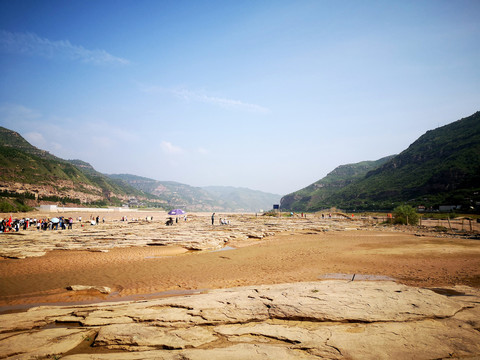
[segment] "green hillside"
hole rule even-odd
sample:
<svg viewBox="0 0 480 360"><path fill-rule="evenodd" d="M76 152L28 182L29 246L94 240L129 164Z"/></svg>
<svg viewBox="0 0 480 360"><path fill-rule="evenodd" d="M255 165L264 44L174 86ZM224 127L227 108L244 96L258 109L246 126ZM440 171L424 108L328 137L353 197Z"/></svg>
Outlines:
<svg viewBox="0 0 480 360"><path fill-rule="evenodd" d="M361 179L370 171L382 165L394 156L389 156L375 161L365 161L352 164L342 165L336 168L325 177L303 189L285 196L281 200L281 208L296 211L315 211L325 207L326 200L335 193L352 183Z"/></svg>
<svg viewBox="0 0 480 360"><path fill-rule="evenodd" d="M74 185L87 184L92 185L84 174L74 166L68 163L39 157L18 149L4 146L0 142L0 181L6 182L11 181L27 184L50 185L58 180L70 181Z"/></svg>
<svg viewBox="0 0 480 360"><path fill-rule="evenodd" d="M461 205L464 211L472 210L478 207L480 188L480 111L471 116L427 132L400 154L390 159L382 165L369 171L365 175L355 179L322 198L313 198L314 191L300 191L293 194L297 196L294 203L306 206L300 210L316 210L333 206L348 209L364 210L391 209L400 204L423 205L429 208L436 209L440 205ZM289 203L282 200L282 206Z"/></svg>
<svg viewBox="0 0 480 360"><path fill-rule="evenodd" d="M142 192L123 182L115 181L96 171L89 164L76 160L70 162L56 157L45 151L33 146L17 133L4 128L0 128L0 177L1 201L8 202L12 199L26 198L30 204L35 205L44 202L97 205L121 205L124 200L134 196L146 196Z"/></svg>
<svg viewBox="0 0 480 360"><path fill-rule="evenodd" d="M18 133L10 130L0 126L0 145L7 148L14 149L24 152L31 155L34 155L43 159L57 160L61 160L48 152L44 150L39 149L32 145L27 141Z"/></svg>

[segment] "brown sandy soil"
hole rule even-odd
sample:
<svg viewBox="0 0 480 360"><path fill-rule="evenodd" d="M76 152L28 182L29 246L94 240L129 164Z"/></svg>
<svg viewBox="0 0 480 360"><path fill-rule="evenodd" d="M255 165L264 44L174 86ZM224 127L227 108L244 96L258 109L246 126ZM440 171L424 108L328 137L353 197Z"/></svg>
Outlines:
<svg viewBox="0 0 480 360"><path fill-rule="evenodd" d="M268 284L319 280L326 274L338 273L347 274L369 274L390 276L405 284L426 287L437 287L463 284L480 288L480 241L455 238L440 238L395 232L357 230L359 231L333 231L313 235L303 234L282 234L264 240L229 244L237 249L212 252L187 252L183 249L171 247L143 247L114 249L107 253L76 251L53 251L42 257L22 259L0 259L0 311L46 303L71 303L89 301L109 301L147 298L164 295L165 291L176 294L195 289L209 289L261 284ZM108 295L101 295L97 292L74 292L65 290L68 285L90 285L111 287L113 292Z"/></svg>

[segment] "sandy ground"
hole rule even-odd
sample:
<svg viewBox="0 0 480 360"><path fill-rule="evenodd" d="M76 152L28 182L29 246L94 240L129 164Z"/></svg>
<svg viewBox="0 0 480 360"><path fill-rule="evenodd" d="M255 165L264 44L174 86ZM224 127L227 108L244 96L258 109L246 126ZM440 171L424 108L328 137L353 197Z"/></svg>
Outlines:
<svg viewBox="0 0 480 360"><path fill-rule="evenodd" d="M438 237L433 236L417 236L408 233L362 230L352 231L333 231L317 234L287 233L261 240L226 244L234 249L208 252L189 252L182 248L168 247L145 247L114 249L107 253L79 251L53 251L42 257L22 259L0 259L0 312L20 309L46 303L76 303L139 299L188 293L192 290L204 290L248 285L281 283L320 280L327 274L368 274L390 276L405 284L426 287L439 287L459 284L480 287L480 240ZM69 285L84 285L109 286L113 292L108 295L102 295L95 291L87 292L74 292L65 290Z"/></svg>

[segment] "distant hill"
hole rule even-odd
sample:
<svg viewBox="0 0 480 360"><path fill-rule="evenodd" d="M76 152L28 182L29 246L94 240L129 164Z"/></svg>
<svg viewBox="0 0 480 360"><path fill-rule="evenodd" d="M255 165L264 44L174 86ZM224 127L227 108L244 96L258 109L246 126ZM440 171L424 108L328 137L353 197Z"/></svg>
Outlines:
<svg viewBox="0 0 480 360"><path fill-rule="evenodd" d="M315 186L311 186L282 198L281 206L286 209L290 206L295 206L297 210L317 210L334 206L347 209L367 210L384 209L391 209L399 204L423 205L434 209L441 205L460 205L465 212L480 207L480 111L468 117L427 132L402 152L375 168L360 176L350 178L350 182L323 196L315 196Z"/></svg>
<svg viewBox="0 0 480 360"><path fill-rule="evenodd" d="M272 209L274 204L279 204L281 195L263 192L261 191L244 188L224 186L208 186L202 188L205 190L216 198L218 203L223 203L234 211L257 212L260 210L268 210Z"/></svg>
<svg viewBox="0 0 480 360"><path fill-rule="evenodd" d="M120 205L132 197L136 197L146 199L151 197L123 182L115 181L104 175L94 170L90 164L78 160L66 161L55 156L30 144L20 135L13 131L0 127L0 199L4 204L9 203L15 207L21 200L21 204L36 205L43 203L55 203L81 205Z"/></svg>
<svg viewBox="0 0 480 360"><path fill-rule="evenodd" d="M129 174L110 174L110 178L123 180L135 188L154 195L166 202L166 208L180 208L191 211L242 212L257 212L263 209L271 209L274 203L278 203L281 195L277 195L243 188L215 186L205 187L193 187L189 185L168 181L161 181Z"/></svg>
<svg viewBox="0 0 480 360"><path fill-rule="evenodd" d="M277 203L280 196L247 189L214 187L207 189L169 181L159 181L129 174L105 175L95 170L91 164L81 160L65 160L57 157L44 150L39 149L29 143L20 134L0 126L0 212L8 212L18 210L25 210L30 206L36 206L43 203L49 203L69 205L103 206L110 205L120 206L126 204L137 206L152 206L166 208L182 208L189 211L248 212L271 208L275 198Z"/></svg>
<svg viewBox="0 0 480 360"><path fill-rule="evenodd" d="M190 211L209 211L217 209L214 198L202 189L197 187L193 187L188 185L170 181L160 181L130 174L108 174L110 178L123 181L127 183L131 186L146 193L152 194L161 200L165 209L174 208L181 208Z"/></svg>
<svg viewBox="0 0 480 360"><path fill-rule="evenodd" d="M321 179L305 188L282 197L281 202L281 208L296 211L313 211L318 210L326 206L327 199L340 190L356 181L362 179L370 171L384 164L394 156L389 156L375 161L365 161L352 164L342 165L338 167Z"/></svg>

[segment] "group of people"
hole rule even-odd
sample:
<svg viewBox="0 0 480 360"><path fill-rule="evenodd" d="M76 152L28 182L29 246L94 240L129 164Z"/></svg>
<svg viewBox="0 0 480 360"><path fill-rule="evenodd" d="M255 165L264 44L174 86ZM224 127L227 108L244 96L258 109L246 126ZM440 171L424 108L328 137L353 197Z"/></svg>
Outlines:
<svg viewBox="0 0 480 360"><path fill-rule="evenodd" d="M0 222L0 232L10 232L14 231L18 232L20 229L20 227L28 226L28 220L25 224L25 220L21 219L24 220L22 224L21 224L19 219L12 220L12 219L11 215L9 219L2 219Z"/></svg>
<svg viewBox="0 0 480 360"><path fill-rule="evenodd" d="M96 216L96 219L93 215L90 217L90 221L91 225L98 225L100 222L100 217L98 216ZM102 222L105 223L105 217L103 217ZM81 222L81 218L80 216L80 220Z"/></svg>
<svg viewBox="0 0 480 360"><path fill-rule="evenodd" d="M220 216L219 220L219 224L222 225L230 225L230 220L229 220L226 218L221 218ZM216 213L213 213L211 217L212 225L214 225L215 219L215 217Z"/></svg>
<svg viewBox="0 0 480 360"><path fill-rule="evenodd" d="M31 227L35 228L38 230L45 230L72 229L73 223L73 217L66 218L62 216L57 218L29 219L31 218L13 219L10 215L9 219L2 219L0 222L0 233L11 232L17 232L21 230L21 229L26 230Z"/></svg>
<svg viewBox="0 0 480 360"><path fill-rule="evenodd" d="M28 218L14 219L13 220L11 215L8 219L0 219L0 233L11 232L17 232L21 230L26 230L29 228L35 228L38 230L59 230L72 229L73 227L74 220L72 217L68 217L61 216L52 218L32 219ZM90 222L93 226L100 223L100 216L90 216ZM80 216L76 219L80 224L82 221L82 217ZM101 220L105 223L105 217Z"/></svg>

